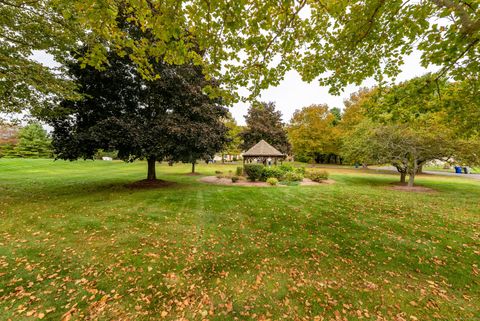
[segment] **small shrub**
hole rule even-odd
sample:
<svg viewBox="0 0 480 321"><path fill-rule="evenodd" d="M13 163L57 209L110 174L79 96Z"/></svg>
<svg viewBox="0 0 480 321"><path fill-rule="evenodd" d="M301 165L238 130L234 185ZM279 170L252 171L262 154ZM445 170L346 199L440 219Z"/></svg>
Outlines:
<svg viewBox="0 0 480 321"><path fill-rule="evenodd" d="M243 167L237 167L236 170L236 176L243 176Z"/></svg>
<svg viewBox="0 0 480 321"><path fill-rule="evenodd" d="M233 176L231 177L232 183L236 183L239 179L239 177L235 176Z"/></svg>
<svg viewBox="0 0 480 321"><path fill-rule="evenodd" d="M267 181L268 178L275 178L279 180L281 180L284 174L284 173L280 168L276 167L264 167L262 173L261 180L263 181Z"/></svg>
<svg viewBox="0 0 480 321"><path fill-rule="evenodd" d="M304 177L306 173L306 170L304 166L300 167L295 168L295 172L303 175Z"/></svg>
<svg viewBox="0 0 480 321"><path fill-rule="evenodd" d="M216 170L215 173L216 174L223 174L223 172L221 171Z"/></svg>
<svg viewBox="0 0 480 321"><path fill-rule="evenodd" d="M278 184L279 182L279 180L277 178L273 177L269 177L266 181L268 184L274 186Z"/></svg>
<svg viewBox="0 0 480 321"><path fill-rule="evenodd" d="M295 167L291 164L287 163L283 163L282 165L278 166L279 169L285 173L290 172L291 172L295 171Z"/></svg>
<svg viewBox="0 0 480 321"><path fill-rule="evenodd" d="M249 165L245 165L244 168L245 173L250 180L254 182L255 181L261 178L262 173L264 168L264 166L259 164L247 164Z"/></svg>
<svg viewBox="0 0 480 321"><path fill-rule="evenodd" d="M307 173L307 177L313 181L318 182L320 182L329 178L329 174L327 171L323 170L312 170Z"/></svg>
<svg viewBox="0 0 480 321"><path fill-rule="evenodd" d="M302 181L304 177L302 174L292 171L291 172L287 172L283 177L283 180L289 182L298 182Z"/></svg>

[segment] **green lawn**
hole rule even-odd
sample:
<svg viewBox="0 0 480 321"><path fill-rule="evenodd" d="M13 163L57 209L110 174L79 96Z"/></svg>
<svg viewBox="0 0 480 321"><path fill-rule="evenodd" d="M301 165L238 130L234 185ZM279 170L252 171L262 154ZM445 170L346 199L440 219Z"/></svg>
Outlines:
<svg viewBox="0 0 480 321"><path fill-rule="evenodd" d="M198 183L198 177L186 175L190 165L158 166L158 174L163 180L176 181L176 185L154 190L133 190L124 185L144 178L147 165L143 162L132 163L91 161L68 162L44 160L0 160L0 320L26 320L40 318L52 320L66 319L111 320L270 320L480 320L480 181L451 177L419 176L418 183L437 190L431 194L394 191L386 187L398 177L345 169L330 169L335 185L264 188L254 187L224 187ZM215 170L234 170L236 166L198 165L198 172L213 175Z"/></svg>

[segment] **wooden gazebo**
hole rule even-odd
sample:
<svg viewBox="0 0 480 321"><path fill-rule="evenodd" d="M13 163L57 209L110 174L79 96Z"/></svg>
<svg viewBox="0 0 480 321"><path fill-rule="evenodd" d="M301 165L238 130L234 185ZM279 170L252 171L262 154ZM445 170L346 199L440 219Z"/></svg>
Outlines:
<svg viewBox="0 0 480 321"><path fill-rule="evenodd" d="M245 164L246 162L250 163L256 159L266 165L267 159L272 159L275 165L277 164L277 160L282 160L286 158L286 154L283 154L265 141L263 139L242 155L243 157L243 163Z"/></svg>

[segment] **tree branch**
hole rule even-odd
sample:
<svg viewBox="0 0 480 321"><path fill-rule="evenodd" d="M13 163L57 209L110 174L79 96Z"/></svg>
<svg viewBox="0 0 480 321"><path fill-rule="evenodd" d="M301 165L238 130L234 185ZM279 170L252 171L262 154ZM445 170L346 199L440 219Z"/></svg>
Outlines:
<svg viewBox="0 0 480 321"><path fill-rule="evenodd" d="M473 34L480 29L480 19L474 20L471 16L467 11L464 6L451 0L431 0L434 4L441 8L453 10L460 20L460 23L465 34ZM462 2L466 5L464 1Z"/></svg>

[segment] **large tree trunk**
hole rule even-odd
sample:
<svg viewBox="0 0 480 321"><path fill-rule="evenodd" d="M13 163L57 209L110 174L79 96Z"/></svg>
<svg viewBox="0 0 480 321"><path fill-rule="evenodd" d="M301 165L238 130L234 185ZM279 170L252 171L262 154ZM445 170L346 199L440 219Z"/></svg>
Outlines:
<svg viewBox="0 0 480 321"><path fill-rule="evenodd" d="M415 173L413 170L410 174L409 172L409 178L408 185L409 187L413 187L414 185Z"/></svg>
<svg viewBox="0 0 480 321"><path fill-rule="evenodd" d="M147 180L156 180L156 159L153 157L147 159L148 169Z"/></svg>
<svg viewBox="0 0 480 321"><path fill-rule="evenodd" d="M414 186L414 182L415 176L418 171L418 166L417 159L415 158L412 159L414 160L410 163L412 164L410 169L409 170L409 178L408 185L409 187L413 187Z"/></svg>
<svg viewBox="0 0 480 321"><path fill-rule="evenodd" d="M222 159L222 164L226 163L225 162L224 155L224 153L221 154L222 156L221 155Z"/></svg>
<svg viewBox="0 0 480 321"><path fill-rule="evenodd" d="M406 173L404 172L400 172L400 183L406 183Z"/></svg>
<svg viewBox="0 0 480 321"><path fill-rule="evenodd" d="M193 161L192 163L192 167L191 172L192 174L195 173L195 163L197 162Z"/></svg>
<svg viewBox="0 0 480 321"><path fill-rule="evenodd" d="M416 174L423 174L423 164L421 165L419 165L417 170Z"/></svg>

